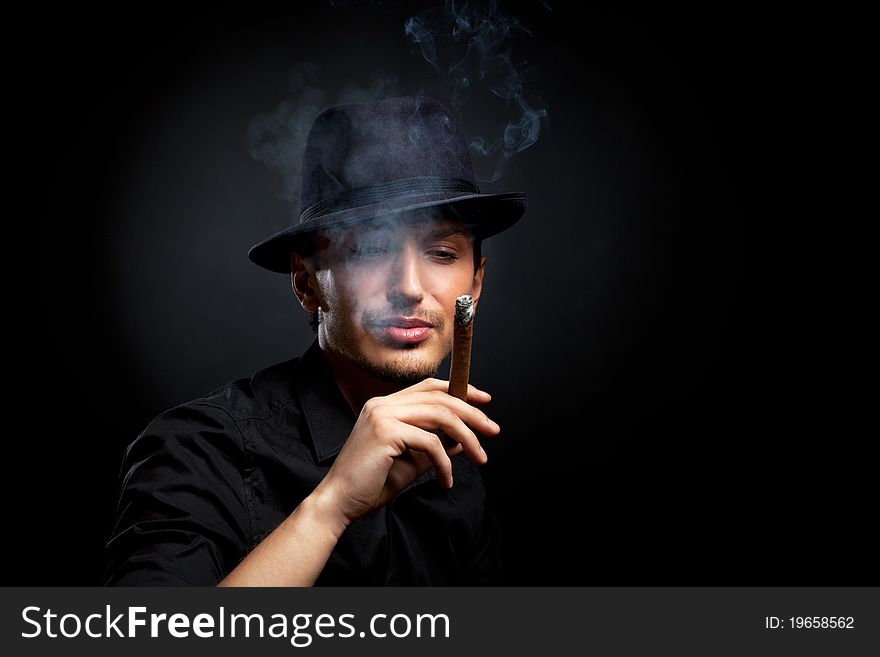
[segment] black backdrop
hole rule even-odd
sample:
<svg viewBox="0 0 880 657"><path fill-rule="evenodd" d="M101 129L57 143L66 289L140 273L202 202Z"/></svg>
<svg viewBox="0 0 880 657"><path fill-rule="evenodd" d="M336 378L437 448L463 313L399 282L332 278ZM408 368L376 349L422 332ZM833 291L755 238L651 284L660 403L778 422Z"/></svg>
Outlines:
<svg viewBox="0 0 880 657"><path fill-rule="evenodd" d="M804 456L776 385L782 386L761 281L752 252L766 234L767 188L758 176L766 150L766 56L762 17L709 12L545 9L540 2L512 6L535 31L529 47L545 69L540 83L550 118L536 144L513 159L502 180L483 189L528 191L531 205L523 222L484 245L489 262L475 341L473 381L493 393L492 415L503 426L503 437L488 444L487 486L504 526L508 577L513 584L796 584L810 571L809 583L849 583L867 557L861 482L832 467L816 475L818 459ZM425 86L431 71L402 37L409 5L316 5L306 13L291 2L284 8L139 9L120 14L86 10L44 17L22 62L37 89L26 111L38 120L29 149L40 163L40 276L35 353L22 382L32 429L15 441L26 482L13 482L16 567L6 573L7 584L97 584L114 509L119 464L125 446L159 411L305 350L312 336L284 277L260 270L246 259L247 247L287 224L292 213L271 173L249 155L246 131L253 117L272 111L286 98L289 70L305 61L321 64L321 85L331 97L347 84L366 85L379 71L396 77L403 93Z"/></svg>

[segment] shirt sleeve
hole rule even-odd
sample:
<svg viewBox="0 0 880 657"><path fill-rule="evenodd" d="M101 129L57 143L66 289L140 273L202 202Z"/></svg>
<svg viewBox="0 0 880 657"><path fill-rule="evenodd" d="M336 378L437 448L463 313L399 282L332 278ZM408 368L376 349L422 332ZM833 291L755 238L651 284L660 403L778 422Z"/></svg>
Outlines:
<svg viewBox="0 0 880 657"><path fill-rule="evenodd" d="M248 551L251 535L244 476L246 458L242 436L233 418L221 407L191 402L170 410L155 418L127 449L121 471L121 488L115 526L107 545L104 585L111 586L189 585L213 586L235 567Z"/></svg>

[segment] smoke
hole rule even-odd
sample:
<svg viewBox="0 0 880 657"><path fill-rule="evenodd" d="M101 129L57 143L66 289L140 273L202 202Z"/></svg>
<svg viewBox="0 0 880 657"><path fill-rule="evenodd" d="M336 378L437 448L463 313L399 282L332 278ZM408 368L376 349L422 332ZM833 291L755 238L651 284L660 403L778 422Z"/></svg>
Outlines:
<svg viewBox="0 0 880 657"><path fill-rule="evenodd" d="M430 31L423 26L416 18L409 18L405 24L405 33L407 37L411 42L420 45L422 56L439 72L439 66L437 60L437 54L433 36Z"/></svg>
<svg viewBox="0 0 880 657"><path fill-rule="evenodd" d="M320 67L313 63L305 63L292 68L288 80L288 90L290 98L282 102L275 111L259 115L252 120L247 130L247 138L251 155L255 159L263 162L277 176L279 183L279 196L298 206L300 198L302 158L309 132L318 113L330 105L378 100L400 94L397 77L377 73L368 87L346 84L334 98L318 86Z"/></svg>
<svg viewBox="0 0 880 657"><path fill-rule="evenodd" d="M407 19L404 24L404 33L411 44L417 46L423 58L439 75L449 97L452 109L460 117L473 114L469 106L479 108L476 113L485 115L485 108L493 106L487 95L504 101L497 116L484 119L483 133L470 138L469 146L478 180L489 183L499 180L507 163L512 157L533 145L540 136L542 124L548 120L548 113L536 90L530 83L540 73L525 60L514 62L514 46L533 35L518 18L507 13L497 0L478 2L455 2L447 0L443 7L434 7ZM551 11L543 1L542 6Z"/></svg>
<svg viewBox="0 0 880 657"><path fill-rule="evenodd" d="M447 246L456 245L463 256L465 236L447 238L435 236L439 232L442 236L444 227L457 228L438 208L429 208L402 216L388 215L370 222L327 229L325 247L313 261L322 296L320 320L337 349L366 371L383 380L410 384L438 374L442 361L452 348L454 299L457 294L473 294L473 269L467 259L446 269L444 288L431 287L433 301L423 301L420 294L421 287L428 279L417 277L415 284L405 268L414 266L411 258L421 259L425 248L438 248L441 242ZM434 333L444 342L442 348L433 354L391 339L382 329L395 316L418 318L432 325ZM394 348L396 354L381 361L372 360L358 344L364 333L369 333L378 341ZM447 303L436 305L445 295Z"/></svg>
<svg viewBox="0 0 880 657"><path fill-rule="evenodd" d="M494 182L500 179L510 159L535 144L548 120L548 112L537 89L541 72L538 66L516 56L534 35L517 17L509 14L497 0L458 3L447 0L444 5L431 8L404 20L404 38L415 47L430 67L443 92L431 94L448 104L466 135L477 181ZM308 135L317 114L330 105L352 102L364 102L411 94L412 89L402 90L397 77L379 72L364 86L349 83L334 98L318 83L320 67L312 62L295 66L289 76L289 97L273 111L255 117L246 131L252 157L266 164L276 175L279 182L279 196L299 208L302 158ZM340 11L357 12L367 10L389 15L399 12L399 3L374 0L336 0L330 3ZM542 1L542 11L552 11Z"/></svg>

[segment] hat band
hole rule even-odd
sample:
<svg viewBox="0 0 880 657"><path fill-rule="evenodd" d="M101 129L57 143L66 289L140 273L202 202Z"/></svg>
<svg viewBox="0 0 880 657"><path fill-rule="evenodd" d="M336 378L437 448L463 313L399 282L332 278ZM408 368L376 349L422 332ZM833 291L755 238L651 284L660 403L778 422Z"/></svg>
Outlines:
<svg viewBox="0 0 880 657"><path fill-rule="evenodd" d="M383 202L388 200L419 195L451 192L480 193L476 185L464 179L431 176L400 179L350 190L311 205L301 213L300 224L328 214Z"/></svg>

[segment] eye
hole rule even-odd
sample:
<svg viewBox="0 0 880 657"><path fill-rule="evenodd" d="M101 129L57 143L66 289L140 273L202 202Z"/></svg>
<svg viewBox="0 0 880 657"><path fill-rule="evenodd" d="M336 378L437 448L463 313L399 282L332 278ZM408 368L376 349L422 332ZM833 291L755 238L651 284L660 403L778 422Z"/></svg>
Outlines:
<svg viewBox="0 0 880 657"><path fill-rule="evenodd" d="M432 257L440 261L447 262L451 263L456 261L460 258L458 256L455 252L445 249L434 249L427 252Z"/></svg>
<svg viewBox="0 0 880 657"><path fill-rule="evenodd" d="M362 243L351 245L349 249L349 254L354 257L363 258L373 258L385 255L388 251L388 243L383 241L369 241Z"/></svg>

